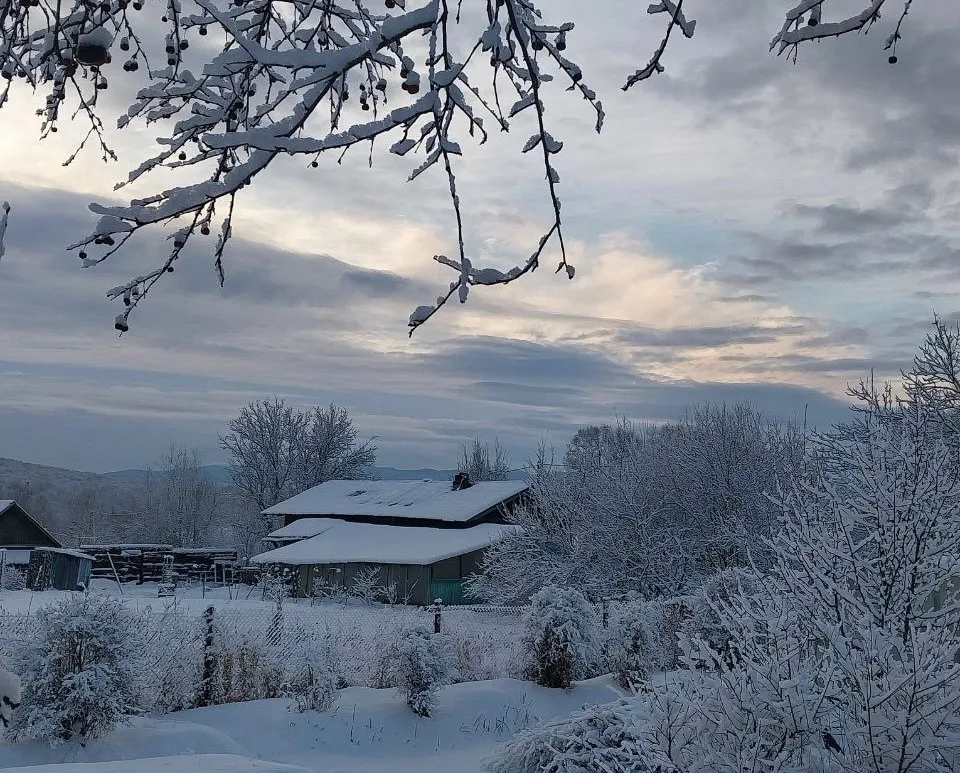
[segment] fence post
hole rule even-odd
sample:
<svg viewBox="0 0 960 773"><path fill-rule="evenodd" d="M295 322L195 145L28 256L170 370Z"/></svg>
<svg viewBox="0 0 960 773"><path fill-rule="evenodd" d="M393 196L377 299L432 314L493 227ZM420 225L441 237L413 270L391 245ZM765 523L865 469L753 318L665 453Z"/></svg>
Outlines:
<svg viewBox="0 0 960 773"><path fill-rule="evenodd" d="M205 633L203 659L203 665L200 694L198 702L200 706L210 706L213 701L213 684L215 663L214 646L214 608L211 604L204 612Z"/></svg>
<svg viewBox="0 0 960 773"><path fill-rule="evenodd" d="M443 600L440 598L436 598L428 610L434 612L434 633L437 634L441 633L442 623L442 616Z"/></svg>

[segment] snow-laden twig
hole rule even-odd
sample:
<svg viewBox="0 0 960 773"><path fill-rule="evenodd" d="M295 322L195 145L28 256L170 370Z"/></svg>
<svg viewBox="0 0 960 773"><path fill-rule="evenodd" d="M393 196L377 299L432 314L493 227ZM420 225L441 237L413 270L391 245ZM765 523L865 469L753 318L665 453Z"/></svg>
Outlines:
<svg viewBox="0 0 960 773"><path fill-rule="evenodd" d="M548 255L571 280L576 270L567 260L557 161L564 145L549 123L547 109L554 82L579 95L596 117L595 129L603 129L604 107L569 48L576 39L575 22L555 18L555 8L538 0L417 0L417 4L387 0L164 0L160 27L148 18L145 0L0 0L0 108L14 87L45 91L46 99L38 114L42 137L59 130L64 109L89 125L67 165L89 144L95 144L104 160L116 160L103 127L100 98L117 69L143 80L135 99L116 125L121 129L137 122L162 128L158 151L133 168L117 189L164 169L176 175L173 187L125 204L91 204L99 219L91 233L71 245L86 268L131 251L141 231L170 228L171 251L158 266L109 291L108 297L125 303L114 324L121 333L129 328L130 315L197 237L217 235L212 250L220 284L235 211L244 190L282 155L303 156L313 169L325 152L339 159L353 148L366 147L372 164L377 139L388 140L389 153L420 155L409 176L411 181L439 166L447 178L455 228L456 254L435 258L454 272L454 278L432 304L419 306L408 319L411 334L455 296L465 303L471 287L511 283L535 270ZM457 165L469 141L486 142L485 117L492 117L503 132L525 123L533 127L519 151L538 153L552 213L534 249L508 267L478 266L464 235L469 211L457 183ZM870 29L886 0L872 0L860 13L834 21L823 21L838 0L804 0L790 10L771 46L783 52L811 39ZM666 15L668 22L648 63L625 80L625 90L659 72L675 28L692 38L697 23L685 15L684 0L659 0L645 9L652 16ZM908 0L886 47L894 49L910 4ZM159 63L146 56L158 43L163 47ZM453 26L475 25L464 34L451 35Z"/></svg>

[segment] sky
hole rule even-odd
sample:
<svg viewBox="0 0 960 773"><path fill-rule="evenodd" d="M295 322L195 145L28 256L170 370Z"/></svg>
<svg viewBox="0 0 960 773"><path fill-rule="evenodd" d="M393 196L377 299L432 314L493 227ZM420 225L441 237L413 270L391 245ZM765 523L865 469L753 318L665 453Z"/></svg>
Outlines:
<svg viewBox="0 0 960 773"><path fill-rule="evenodd" d="M130 333L117 336L107 289L158 265L165 243L154 235L104 265L86 269L64 247L88 233L94 221L88 203L118 201L169 183L169 177L115 193L112 187L148 154L163 126L136 126L109 134L120 161L103 165L94 148L62 167L84 130L80 118L41 143L34 98L22 91L0 111L0 197L13 205L0 277L0 456L97 472L155 464L172 442L198 450L206 464L225 461L217 438L245 402L274 393L301 407L335 401L348 407L362 437L376 437L381 465L450 467L465 440L501 438L519 467L542 439L561 448L578 427L617 419L671 421L696 402L747 400L771 414L825 425L846 415L845 386L871 373L890 379L908 364L934 313L954 315L960 286L960 131L958 19L952 0L930 0L910 13L894 66L881 46L892 18L871 33L808 45L794 64L767 52L788 3L759 0L691 1L684 7L698 25L693 40L675 36L663 61L667 71L625 93L618 87L649 58L665 20L644 14L645 4L550 0L550 17L577 23L566 49L603 100L608 118L600 136L593 131L593 113L558 81L545 89L548 127L566 145L556 160L574 280L552 273L553 253L538 272L506 287L476 288L465 305L451 303L410 339L405 325L411 310L442 293L453 275L431 257L454 252L456 231L441 170L405 182L414 160L359 152L312 168L296 157L277 164L240 196L223 290L216 280L209 245L193 249L132 317ZM550 221L549 201L535 160L518 152L531 131L527 118L480 148L466 139L458 170L469 254L474 263L507 269L527 258ZM125 111L133 87L122 80L104 95L106 124Z"/></svg>

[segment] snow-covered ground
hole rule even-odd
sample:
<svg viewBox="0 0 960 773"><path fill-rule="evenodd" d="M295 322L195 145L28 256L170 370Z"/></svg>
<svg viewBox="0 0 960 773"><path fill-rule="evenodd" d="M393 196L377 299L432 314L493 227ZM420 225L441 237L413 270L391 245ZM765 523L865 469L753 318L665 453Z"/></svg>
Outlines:
<svg viewBox="0 0 960 773"><path fill-rule="evenodd" d="M53 748L40 743L20 744L0 743L0 768L36 773L292 773L312 770L321 773L409 773L424 771L455 771L459 773L480 773L483 761L520 729L546 719L565 715L587 704L611 701L623 694L611 677L603 677L576 684L570 692L546 689L527 682L505 679L449 685L440 690L434 717L422 719L412 713L395 690L354 687L341 691L336 707L329 713L294 713L287 699L265 700L195 709L155 718L137 718L107 738L90 742L85 748L73 743Z"/></svg>

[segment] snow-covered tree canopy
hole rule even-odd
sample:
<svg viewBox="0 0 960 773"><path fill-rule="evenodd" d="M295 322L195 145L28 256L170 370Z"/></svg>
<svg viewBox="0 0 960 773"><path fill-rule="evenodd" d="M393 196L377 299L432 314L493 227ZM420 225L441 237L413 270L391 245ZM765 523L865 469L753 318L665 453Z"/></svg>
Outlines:
<svg viewBox="0 0 960 773"><path fill-rule="evenodd" d="M160 266L107 292L125 305L114 324L121 332L128 330L130 314L196 238L210 237L219 281L224 281L224 257L238 194L282 155L296 155L315 167L324 153L338 158L354 147L372 157L380 139L393 154L414 156L410 180L438 166L448 180L458 247L456 255L434 257L456 275L435 301L414 309L409 320L411 334L453 296L465 303L471 286L509 283L536 269L543 259L557 259L557 269L574 278L574 267L567 260L561 217L559 155L564 141L552 131L547 108L551 93L563 88L578 93L602 130L604 109L577 54L575 24L539 0L135 0L0 0L0 107L14 88L31 88L46 94L45 106L38 110L41 136L57 131L63 117L82 116L89 125L79 145L96 144L105 159L114 158L105 130L100 97L117 71L141 74L143 86L117 125L158 124L162 151L142 162L117 189L146 175L175 179L171 187L125 205L93 204L90 209L100 217L90 234L70 246L88 268L127 250L141 230L168 229L170 248ZM541 155L545 188L554 214L531 253L506 268L473 266L464 236L465 212L457 192L457 165L470 143L485 143L489 131L506 131L523 124L520 152ZM803 42L871 29L888 6L887 0L800 0L786 15L769 48L792 57ZM669 43L696 30L681 0L660 0L646 9L664 29L658 46L633 74L624 73L624 91L662 71ZM885 45L894 54L911 0L895 9ZM0 256L8 208L0 201ZM596 2L582 3L582 14L595 14ZM605 13L625 13L611 3Z"/></svg>

